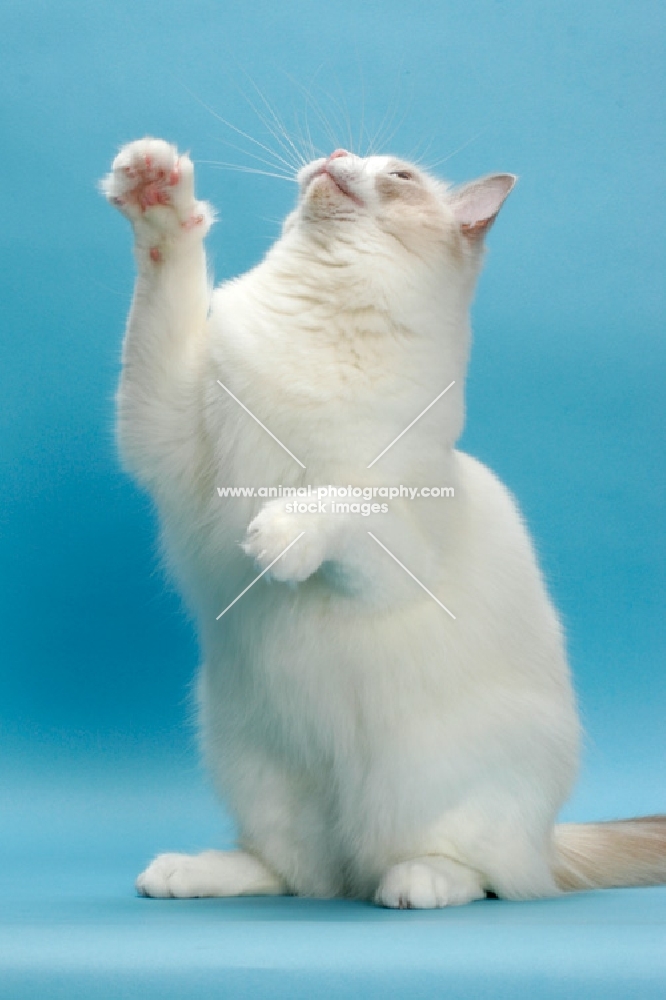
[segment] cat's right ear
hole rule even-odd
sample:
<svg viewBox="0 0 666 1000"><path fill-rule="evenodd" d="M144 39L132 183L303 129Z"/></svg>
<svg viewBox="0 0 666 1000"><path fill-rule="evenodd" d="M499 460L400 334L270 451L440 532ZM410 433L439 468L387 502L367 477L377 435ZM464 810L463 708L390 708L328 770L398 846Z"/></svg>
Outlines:
<svg viewBox="0 0 666 1000"><path fill-rule="evenodd" d="M455 218L463 235L472 242L480 242L493 223L506 199L517 181L516 175L505 173L490 175L471 182L453 191L448 197Z"/></svg>

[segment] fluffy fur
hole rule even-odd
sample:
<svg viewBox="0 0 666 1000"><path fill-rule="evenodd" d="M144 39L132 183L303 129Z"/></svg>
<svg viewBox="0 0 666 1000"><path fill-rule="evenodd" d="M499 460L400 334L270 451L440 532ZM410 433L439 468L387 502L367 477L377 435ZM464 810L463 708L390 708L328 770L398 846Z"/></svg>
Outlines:
<svg viewBox="0 0 666 1000"><path fill-rule="evenodd" d="M118 403L119 440L124 462L157 502L167 560L196 616L203 655L198 694L204 751L215 783L239 824L239 851L159 856L138 879L139 892L156 897L277 893L368 898L388 906L429 907L468 902L490 892L513 899L553 895L562 890L663 880L666 822L554 828L556 816L576 777L580 729L558 619L548 598L525 526L512 496L486 467L453 447L463 427L470 304L482 257L483 237L516 179L498 174L455 190L393 157L358 158L341 150L301 170L299 201L277 242L256 269L211 291L202 242L214 213L194 196L192 162L163 140L143 139L122 149L102 188L133 224L139 276L127 330ZM455 498L391 501L389 514L288 513L282 500L218 498L216 485L302 485L453 486ZM456 384L371 469L368 464L452 381ZM303 531L297 543L220 620L216 616ZM371 532L456 616L454 621L367 533ZM235 396L297 457L303 468L229 395Z"/></svg>

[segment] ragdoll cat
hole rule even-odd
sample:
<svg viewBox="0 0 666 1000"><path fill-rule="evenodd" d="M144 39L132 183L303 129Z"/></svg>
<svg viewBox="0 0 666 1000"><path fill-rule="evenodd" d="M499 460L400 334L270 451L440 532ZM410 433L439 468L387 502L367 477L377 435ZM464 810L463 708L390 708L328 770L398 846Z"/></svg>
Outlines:
<svg viewBox="0 0 666 1000"><path fill-rule="evenodd" d="M401 159L336 151L300 170L298 203L266 258L249 273L211 290L203 243L214 216L208 204L195 200L192 161L162 140L142 139L123 148L102 189L134 226L138 279L127 330L118 400L119 440L124 463L156 500L166 558L197 621L203 658L198 689L203 747L216 785L239 825L239 850L160 855L137 879L139 893L165 897L283 894L370 899L389 907L436 907L469 902L490 893L511 899L542 897L573 889L655 883L666 880L666 817L591 825L554 825L577 772L579 725L558 619L546 592L525 527L512 496L486 467L453 447L463 428L470 303L483 254L483 238L516 180L509 174L492 175L454 190ZM400 497L367 513L334 513L329 502L300 513L282 498L218 498L218 486L448 486L455 494L444 499Z"/></svg>

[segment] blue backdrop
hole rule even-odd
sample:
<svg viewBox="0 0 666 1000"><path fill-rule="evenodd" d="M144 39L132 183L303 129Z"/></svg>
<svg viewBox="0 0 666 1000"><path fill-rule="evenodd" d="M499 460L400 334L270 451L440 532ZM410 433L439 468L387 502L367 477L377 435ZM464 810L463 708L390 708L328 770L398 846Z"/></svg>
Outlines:
<svg viewBox="0 0 666 1000"><path fill-rule="evenodd" d="M654 2L448 0L314 3L121 0L100 6L78 0L2 0L0 14L3 157L0 219L3 355L1 558L3 582L0 682L2 844L8 858L0 996L88 996L93 975L98 996L180 995L187 982L207 985L208 995L348 996L377 992L429 996L444 983L450 996L585 995L594 976L605 976L605 997L665 987L655 940L666 910L663 891L625 892L539 904L476 904L463 914L380 915L366 907L287 901L148 903L131 897L132 878L153 851L213 846L233 837L197 769L187 694L197 657L194 635L158 565L151 505L118 470L113 445L113 394L133 275L129 228L99 197L95 187L119 144L147 133L171 139L199 160L198 189L221 213L209 242L217 279L245 270L268 248L295 195L293 183L218 164L279 173L290 156L287 141L270 134L273 107L297 145L308 135L326 152L341 144L418 156L454 182L498 169L521 177L493 233L475 310L475 337L463 447L491 465L517 494L536 540L552 591L563 614L588 737L582 778L565 818L603 818L664 810L665 685L663 620L664 136L663 79L664 6ZM474 975L482 956L505 969L504 983Z"/></svg>

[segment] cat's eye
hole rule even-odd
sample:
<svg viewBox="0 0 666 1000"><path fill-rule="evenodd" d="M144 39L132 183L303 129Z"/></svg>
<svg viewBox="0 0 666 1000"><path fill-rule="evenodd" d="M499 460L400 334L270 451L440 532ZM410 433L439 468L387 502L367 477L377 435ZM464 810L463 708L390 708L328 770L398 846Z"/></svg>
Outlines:
<svg viewBox="0 0 666 1000"><path fill-rule="evenodd" d="M408 171L402 170L398 170L390 172L390 176L397 177L403 180L409 181L415 179L412 173Z"/></svg>

